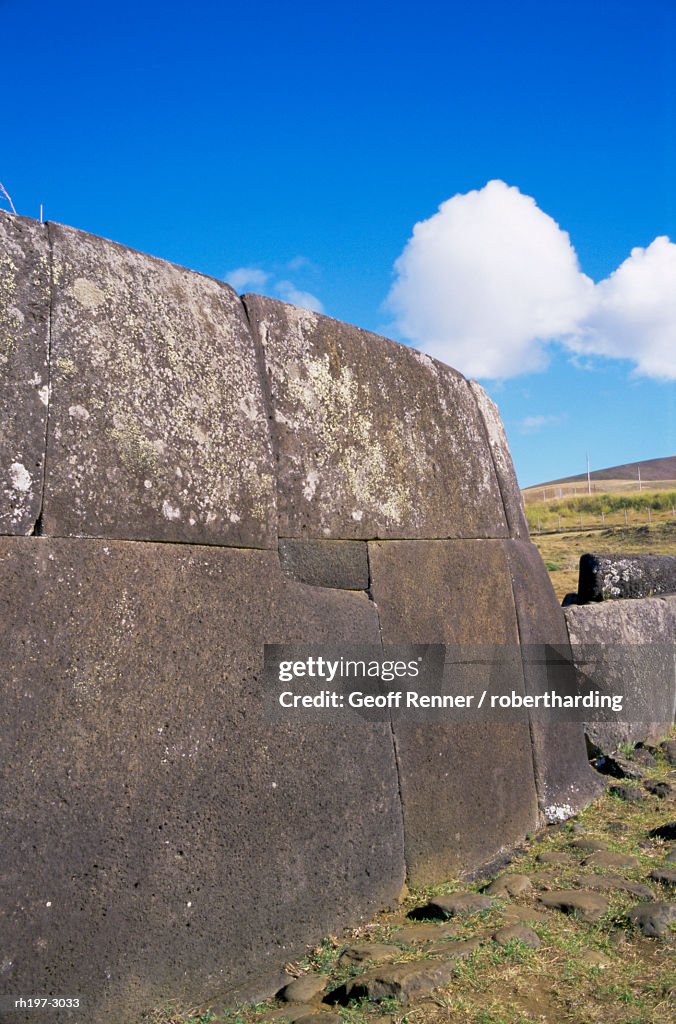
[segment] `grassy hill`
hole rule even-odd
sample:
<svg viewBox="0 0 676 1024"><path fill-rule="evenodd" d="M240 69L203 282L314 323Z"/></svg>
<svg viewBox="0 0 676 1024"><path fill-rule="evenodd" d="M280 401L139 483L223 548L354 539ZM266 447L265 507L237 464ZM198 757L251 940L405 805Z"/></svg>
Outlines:
<svg viewBox="0 0 676 1024"><path fill-rule="evenodd" d="M676 456L598 470L591 474L591 495L586 474L541 484L524 490L523 494L531 537L543 557L559 600L577 588L579 558L586 553L628 554L635 553L676 554ZM637 467L641 468L641 483L639 487Z"/></svg>
<svg viewBox="0 0 676 1024"><path fill-rule="evenodd" d="M647 490L676 490L676 456L670 456L596 470L590 472L591 494L612 493L617 492L627 494ZM527 505L533 502L553 500L577 495L588 494L588 482L586 472L578 475L545 482L526 488L522 492ZM639 484L639 469L641 480Z"/></svg>

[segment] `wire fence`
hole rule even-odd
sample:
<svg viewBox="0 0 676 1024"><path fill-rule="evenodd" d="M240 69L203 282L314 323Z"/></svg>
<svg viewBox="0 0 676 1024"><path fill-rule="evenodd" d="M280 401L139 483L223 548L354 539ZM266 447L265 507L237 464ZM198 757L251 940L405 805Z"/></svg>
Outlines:
<svg viewBox="0 0 676 1024"><path fill-rule="evenodd" d="M636 508L634 507L601 512L580 511L561 513L555 511L535 512L526 508L527 520L531 533L551 533L624 527L630 528L649 527L668 522L676 522L676 506L672 505L669 509Z"/></svg>

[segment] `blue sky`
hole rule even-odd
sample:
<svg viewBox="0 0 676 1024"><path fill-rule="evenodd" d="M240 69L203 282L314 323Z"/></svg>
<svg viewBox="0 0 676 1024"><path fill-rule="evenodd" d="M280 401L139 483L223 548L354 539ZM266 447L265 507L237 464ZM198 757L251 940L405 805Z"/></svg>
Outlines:
<svg viewBox="0 0 676 1024"><path fill-rule="evenodd" d="M530 2L438 3L267 3L92 3L1 0L3 117L0 176L20 213L62 221L218 277L245 266L267 275L261 292L313 294L329 315L405 340L400 318L384 304L396 280L394 264L404 251L416 223L434 218L441 203L498 179L527 196L569 236L582 274L598 283L660 235L676 241L675 6L672 1L546 4ZM501 408L522 485L584 470L585 451L595 467L676 453L675 381L638 374L628 351L642 340L635 333L603 351L550 345L547 369L484 382ZM453 318L456 303L438 313Z"/></svg>

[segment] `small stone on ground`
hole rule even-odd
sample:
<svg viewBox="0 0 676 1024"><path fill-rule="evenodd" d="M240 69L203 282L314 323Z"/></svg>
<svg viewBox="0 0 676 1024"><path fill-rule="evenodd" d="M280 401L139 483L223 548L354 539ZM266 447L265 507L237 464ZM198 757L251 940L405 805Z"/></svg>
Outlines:
<svg viewBox="0 0 676 1024"><path fill-rule="evenodd" d="M594 892L571 890L555 890L540 894L538 898L543 905L552 909L557 909L569 914L574 913L578 915L580 919L588 923L596 922L609 910L609 904L606 899Z"/></svg>
<svg viewBox="0 0 676 1024"><path fill-rule="evenodd" d="M645 789L653 795L656 796L660 799L668 799L674 796L674 788L669 782L651 779L645 781L644 784Z"/></svg>
<svg viewBox="0 0 676 1024"><path fill-rule="evenodd" d="M629 920L647 937L666 938L670 935L670 925L676 921L676 904L663 902L655 902L636 905L628 914Z"/></svg>
<svg viewBox="0 0 676 1024"><path fill-rule="evenodd" d="M365 998L378 1001L388 998L396 998L405 1003L430 995L436 988L449 984L456 969L452 961L442 961L422 960L372 969L348 982L344 988L344 999L348 1001L354 999Z"/></svg>
<svg viewBox="0 0 676 1024"><path fill-rule="evenodd" d="M649 878L663 885L672 886L676 886L676 869L661 867L650 872Z"/></svg>
<svg viewBox="0 0 676 1024"><path fill-rule="evenodd" d="M544 851L536 856L537 861L542 864L556 866L566 866L576 863L573 857L568 853L561 851Z"/></svg>
<svg viewBox="0 0 676 1024"><path fill-rule="evenodd" d="M606 868L617 868L629 870L634 870L639 867L639 861L634 857L606 850L594 853L582 861L585 867Z"/></svg>
<svg viewBox="0 0 676 1024"><path fill-rule="evenodd" d="M490 908L494 901L488 896L472 893L457 893L452 895L439 896L430 901L420 913L424 916L448 918L476 913Z"/></svg>
<svg viewBox="0 0 676 1024"><path fill-rule="evenodd" d="M293 1003L307 1003L312 1001L322 994L326 990L328 979L326 976L318 975L304 975L287 984L279 993L279 997L286 1002Z"/></svg>
<svg viewBox="0 0 676 1024"><path fill-rule="evenodd" d="M538 935L533 929L520 925L513 925L503 927L494 933L493 939L502 947L512 941L517 940L532 948L539 948L541 941Z"/></svg>
<svg viewBox="0 0 676 1024"><path fill-rule="evenodd" d="M492 881L484 890L486 894L494 896L516 896L524 893L532 889L532 882L528 876L519 874L504 874Z"/></svg>
<svg viewBox="0 0 676 1024"><path fill-rule="evenodd" d="M637 787L625 786L611 786L608 792L617 798L629 802L639 802L647 799L645 792Z"/></svg>
<svg viewBox="0 0 676 1024"><path fill-rule="evenodd" d="M385 961L401 956L401 950L391 945L383 943L363 943L365 944L354 945L349 947L344 950L340 957L341 962L353 965L360 964L369 961Z"/></svg>

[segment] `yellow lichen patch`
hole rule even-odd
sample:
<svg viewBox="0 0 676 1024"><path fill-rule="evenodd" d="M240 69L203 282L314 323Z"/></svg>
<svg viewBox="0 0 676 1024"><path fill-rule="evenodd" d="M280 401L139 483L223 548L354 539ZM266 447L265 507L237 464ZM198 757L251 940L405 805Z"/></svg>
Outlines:
<svg viewBox="0 0 676 1024"><path fill-rule="evenodd" d="M15 306L17 290L16 277L16 266L9 255L5 254L0 259L0 360L6 362L12 355L16 346L17 335L22 325L24 315Z"/></svg>
<svg viewBox="0 0 676 1024"><path fill-rule="evenodd" d="M71 287L70 292L77 301L86 308L92 310L97 308L105 302L105 296L103 291L91 281L85 278L77 278Z"/></svg>
<svg viewBox="0 0 676 1024"><path fill-rule="evenodd" d="M320 357L306 360L303 375L290 374L286 380L289 396L297 408L295 427L301 432L309 421L318 442L313 462L314 470L309 470L304 487L304 497L312 501L319 479L329 471L341 479L341 492L348 495L358 508L376 511L390 523L401 523L406 520L415 525L417 510L412 499L410 481L395 469L403 451L411 455L410 436L403 421L393 420L382 442L372 414L373 403L367 383L358 380L351 368L340 364L338 359L330 360L329 354L325 353Z"/></svg>
<svg viewBox="0 0 676 1024"><path fill-rule="evenodd" d="M77 375L77 368L74 362L69 358L58 358L56 361L56 366L59 372L65 377L71 377Z"/></svg>
<svg viewBox="0 0 676 1024"><path fill-rule="evenodd" d="M158 463L158 453L155 446L142 432L137 423L130 421L121 426L115 427L110 431L110 435L116 446L123 464L130 472L139 473L151 473L156 470Z"/></svg>

